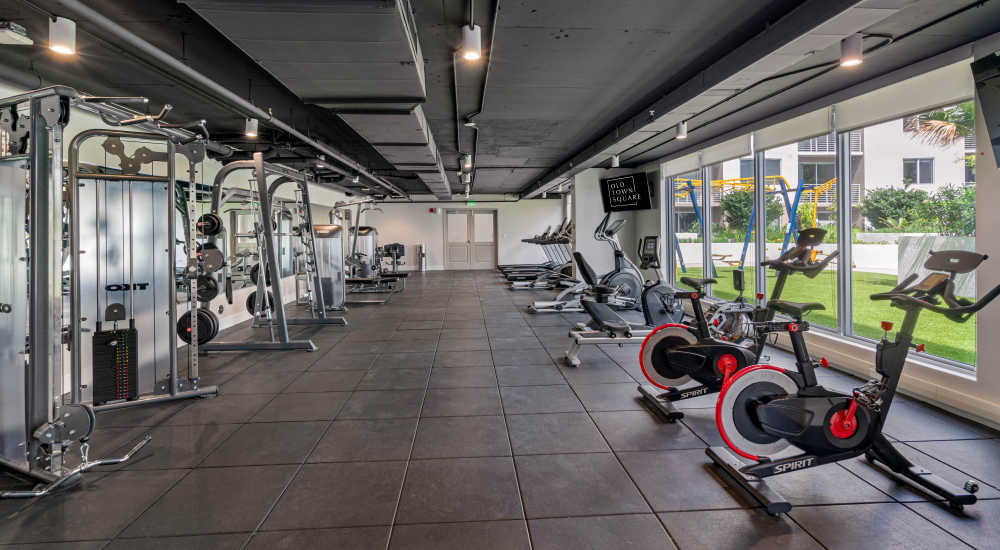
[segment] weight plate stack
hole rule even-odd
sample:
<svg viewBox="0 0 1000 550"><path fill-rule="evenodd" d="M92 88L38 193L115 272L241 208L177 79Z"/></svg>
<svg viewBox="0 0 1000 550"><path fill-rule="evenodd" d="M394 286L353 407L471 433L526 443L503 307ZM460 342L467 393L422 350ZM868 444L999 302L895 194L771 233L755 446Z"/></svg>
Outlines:
<svg viewBox="0 0 1000 550"><path fill-rule="evenodd" d="M198 344L201 345L208 343L217 336L220 329L219 321L216 315L208 309L200 308L197 310L198 320ZM177 326L178 337L186 343L191 344L191 312L187 311L178 319Z"/></svg>

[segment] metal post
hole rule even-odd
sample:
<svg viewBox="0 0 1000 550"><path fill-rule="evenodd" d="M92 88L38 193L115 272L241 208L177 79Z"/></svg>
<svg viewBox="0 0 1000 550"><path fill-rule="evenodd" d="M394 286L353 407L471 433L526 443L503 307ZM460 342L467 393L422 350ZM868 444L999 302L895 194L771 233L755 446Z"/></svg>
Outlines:
<svg viewBox="0 0 1000 550"><path fill-rule="evenodd" d="M714 264L712 257L712 205L710 167L702 166L699 158L699 164L702 181L702 224L701 228L703 243L703 278L709 278L715 276ZM712 296L712 285L705 285L705 295Z"/></svg>
<svg viewBox="0 0 1000 550"><path fill-rule="evenodd" d="M838 264L838 309L841 333L845 335L853 334L852 311L852 295L853 289L852 282L852 216L851 169L850 132L837 133L837 197L838 207L837 216L838 248L840 252L839 256L836 260Z"/></svg>
<svg viewBox="0 0 1000 550"><path fill-rule="evenodd" d="M174 284L174 274L176 263L176 187L175 158L176 152L175 145L172 140L167 140L167 196L168 214L167 218L168 236L168 262L170 273L168 289L168 342L169 362L171 370L171 394L176 386L177 356L177 344L178 340L176 324L177 318L177 303L176 284ZM197 334L193 333L193 338L197 339Z"/></svg>
<svg viewBox="0 0 1000 550"><path fill-rule="evenodd" d="M660 231L663 236L661 240L661 256L664 260L663 264L666 272L665 283L671 286L675 286L677 258L679 251L679 244L676 237L676 230L674 216L674 186L672 178L664 177L663 165L660 165L660 201L661 223Z"/></svg>
<svg viewBox="0 0 1000 550"><path fill-rule="evenodd" d="M309 237L309 254L311 258L309 268L311 270L313 278L313 292L314 298L320 307L319 316L322 320L327 318L327 308L316 261L317 255L315 245L315 239L313 221L311 210L311 201L308 189L308 181L304 180L299 183L304 210L305 221ZM302 234L303 228L300 228L300 235Z"/></svg>
<svg viewBox="0 0 1000 550"><path fill-rule="evenodd" d="M276 318L279 342L287 344L290 340L285 316L281 285L281 277L274 248L275 244L274 228L271 222L272 208L271 198L268 192L265 169L262 154L256 151L253 155L254 169L254 176L257 182L260 208L264 233L264 247L267 264L267 268L270 273L272 282L272 290L275 302L274 307L274 313Z"/></svg>
<svg viewBox="0 0 1000 550"><path fill-rule="evenodd" d="M30 166L31 255L30 260L30 363L27 410L29 433L60 417L62 398L62 303L62 132L59 122L49 122L53 108L59 109L59 97L31 99ZM46 455L37 437L30 437L29 460ZM62 469L62 458L59 448L52 448L50 470L57 473ZM32 469L41 466L35 463L29 463ZM52 140L50 157L50 135Z"/></svg>
<svg viewBox="0 0 1000 550"><path fill-rule="evenodd" d="M766 218L766 166L765 153L761 151L754 153L754 203L756 207L754 223L757 229L755 236L755 293L764 295L764 302L767 298L767 270L761 266L766 257L766 233L768 220ZM762 301L758 300L758 305L762 305Z"/></svg>

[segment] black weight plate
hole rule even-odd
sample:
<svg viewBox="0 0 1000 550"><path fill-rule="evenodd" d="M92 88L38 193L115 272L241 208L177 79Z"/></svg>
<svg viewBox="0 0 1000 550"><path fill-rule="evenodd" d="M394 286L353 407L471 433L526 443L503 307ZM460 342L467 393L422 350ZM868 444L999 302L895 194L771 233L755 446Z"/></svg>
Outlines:
<svg viewBox="0 0 1000 550"><path fill-rule="evenodd" d="M197 279L197 293L199 301L205 302L209 302L219 295L219 286L218 282L214 277L206 275L200 275Z"/></svg>
<svg viewBox="0 0 1000 550"><path fill-rule="evenodd" d="M225 258L221 251L217 249L207 248L199 253L200 258L202 262L202 266L205 272L213 273L222 268L225 264Z"/></svg>
<svg viewBox="0 0 1000 550"><path fill-rule="evenodd" d="M216 235L222 231L223 227L222 219L217 215L213 213L207 213L198 218L197 225L198 229L203 235L212 236Z"/></svg>
<svg viewBox="0 0 1000 550"><path fill-rule="evenodd" d="M256 312L256 292L258 291L254 291L249 294L245 303L245 306L248 313L253 314ZM266 297L269 308L273 309L274 305L272 293L268 292L267 293Z"/></svg>
<svg viewBox="0 0 1000 550"><path fill-rule="evenodd" d="M253 266L250 270L250 276L251 284L255 285L259 284L258 283L259 272L261 264L259 263ZM271 279L269 271L265 269L265 286L271 286Z"/></svg>
<svg viewBox="0 0 1000 550"><path fill-rule="evenodd" d="M210 311L203 309L198 309L198 341L199 345L206 343L213 337L213 331L217 332L218 328L213 328L213 323L212 318L214 318ZM191 344L191 318L190 311L187 311L178 319L177 326L178 337L186 343Z"/></svg>

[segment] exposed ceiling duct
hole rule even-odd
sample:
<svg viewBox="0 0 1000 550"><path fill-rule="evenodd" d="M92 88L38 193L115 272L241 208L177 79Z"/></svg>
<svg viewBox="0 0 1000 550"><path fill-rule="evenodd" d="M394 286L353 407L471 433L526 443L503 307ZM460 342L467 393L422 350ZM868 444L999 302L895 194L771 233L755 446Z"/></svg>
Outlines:
<svg viewBox="0 0 1000 550"><path fill-rule="evenodd" d="M201 92L214 98L242 116L256 118L306 144L325 156L368 181L389 195L406 196L406 193L390 182L374 175L356 161L330 145L318 141L289 125L269 112L263 110L200 72L193 69L184 63L83 3L76 0L57 0L50 2L61 15L67 15L100 31L102 38L125 48L134 56L144 60L153 65L161 72L185 81L187 85L199 88Z"/></svg>
<svg viewBox="0 0 1000 550"><path fill-rule="evenodd" d="M423 59L408 2L397 0L377 2L353 0L334 2L302 0L277 3L250 0L181 0L304 101L333 110L398 170L415 173L431 192L440 199L451 199L451 189L447 182L438 150L420 105L425 99Z"/></svg>

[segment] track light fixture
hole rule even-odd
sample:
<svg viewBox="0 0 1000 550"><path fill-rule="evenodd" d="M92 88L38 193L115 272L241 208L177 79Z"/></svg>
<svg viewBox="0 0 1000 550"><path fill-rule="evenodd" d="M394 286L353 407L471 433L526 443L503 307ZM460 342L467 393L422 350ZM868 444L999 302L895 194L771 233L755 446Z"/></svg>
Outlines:
<svg viewBox="0 0 1000 550"><path fill-rule="evenodd" d="M471 23L462 27L462 43L460 51L462 58L468 61L475 61L481 58L482 41L481 30L480 26Z"/></svg>
<svg viewBox="0 0 1000 550"><path fill-rule="evenodd" d="M468 153L461 154L461 172L471 172L473 168L473 160L472 155Z"/></svg>
<svg viewBox="0 0 1000 550"><path fill-rule="evenodd" d="M258 137L259 125L258 119L254 118L247 118L245 121L245 136L249 138L254 138Z"/></svg>
<svg viewBox="0 0 1000 550"><path fill-rule="evenodd" d="M360 180L360 178L358 175L354 175L351 180L353 184L359 184Z"/></svg>
<svg viewBox="0 0 1000 550"><path fill-rule="evenodd" d="M844 38L841 42L841 52L840 67L854 67L863 63L863 34L857 33Z"/></svg>
<svg viewBox="0 0 1000 550"><path fill-rule="evenodd" d="M559 193L563 193L563 183L559 183L557 188L557 192Z"/></svg>
<svg viewBox="0 0 1000 550"><path fill-rule="evenodd" d="M682 121L677 124L676 133L676 139L682 140L687 139L688 135L688 129L686 121Z"/></svg>
<svg viewBox="0 0 1000 550"><path fill-rule="evenodd" d="M49 48L56 53L67 55L71 55L76 53L76 25L73 20L61 17L53 17L49 19Z"/></svg>
<svg viewBox="0 0 1000 550"><path fill-rule="evenodd" d="M611 158L611 166L612 168L616 168L620 167L620 155L616 154L613 154Z"/></svg>

